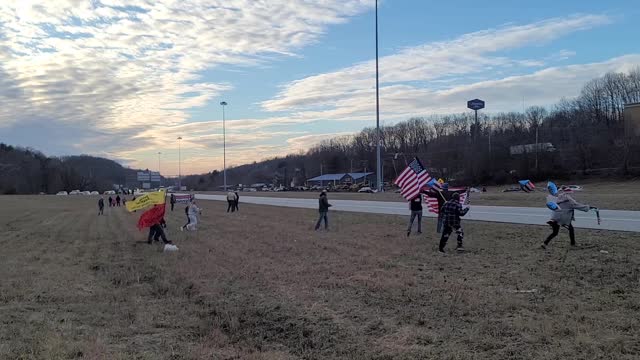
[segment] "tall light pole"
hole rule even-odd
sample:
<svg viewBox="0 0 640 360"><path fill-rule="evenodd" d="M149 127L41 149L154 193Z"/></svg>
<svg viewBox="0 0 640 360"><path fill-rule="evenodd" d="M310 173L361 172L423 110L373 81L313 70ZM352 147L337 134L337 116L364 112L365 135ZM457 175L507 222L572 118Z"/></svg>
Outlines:
<svg viewBox="0 0 640 360"><path fill-rule="evenodd" d="M180 135L177 139L179 143L179 173L178 184L178 188L179 192L182 188L181 185L181 142L182 138Z"/></svg>
<svg viewBox="0 0 640 360"><path fill-rule="evenodd" d="M223 183L224 191L228 190L227 189L226 165L226 136L225 115L225 106L228 105L227 102L223 101L219 103L222 107L223 127Z"/></svg>
<svg viewBox="0 0 640 360"><path fill-rule="evenodd" d="M377 150L377 188L378 192L381 192L383 188L382 178L381 159L381 136L379 122L379 64L378 41L378 0L376 0L375 5L375 31L376 53L376 116Z"/></svg>
<svg viewBox="0 0 640 360"><path fill-rule="evenodd" d="M158 158L158 173L160 180L160 186L162 186L162 182L160 173L161 169L160 164L161 160L160 158L162 153L161 152L157 152Z"/></svg>

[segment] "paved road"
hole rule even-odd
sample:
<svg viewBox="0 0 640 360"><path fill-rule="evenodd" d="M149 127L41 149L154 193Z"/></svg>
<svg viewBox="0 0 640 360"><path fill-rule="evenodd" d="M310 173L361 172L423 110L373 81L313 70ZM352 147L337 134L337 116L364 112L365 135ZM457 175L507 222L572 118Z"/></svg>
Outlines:
<svg viewBox="0 0 640 360"><path fill-rule="evenodd" d="M550 211L543 206L539 208L521 207L481 206L472 204L470 212L464 218L470 220L497 222L544 225L549 218ZM640 232L640 211L605 210L601 210L602 224L598 226L594 212L585 213L576 211L576 218L575 227L584 228L629 231ZM400 215L409 215L408 203L398 202L366 201L349 200L329 200L333 206L331 210L370 213ZM262 197L241 196L241 203L300 208L317 209L318 199L305 199ZM197 199L206 200L226 201L226 197L222 195L195 194ZM425 216L433 217L433 214L425 210Z"/></svg>

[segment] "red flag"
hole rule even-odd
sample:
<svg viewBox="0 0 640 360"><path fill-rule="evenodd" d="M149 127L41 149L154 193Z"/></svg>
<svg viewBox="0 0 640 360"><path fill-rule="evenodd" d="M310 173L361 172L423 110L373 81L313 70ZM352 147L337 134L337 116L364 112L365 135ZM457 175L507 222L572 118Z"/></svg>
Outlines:
<svg viewBox="0 0 640 360"><path fill-rule="evenodd" d="M165 205L163 204L153 206L151 209L146 211L141 215L137 224L137 228L141 230L146 227L150 227L156 224L159 224L163 218L165 214Z"/></svg>

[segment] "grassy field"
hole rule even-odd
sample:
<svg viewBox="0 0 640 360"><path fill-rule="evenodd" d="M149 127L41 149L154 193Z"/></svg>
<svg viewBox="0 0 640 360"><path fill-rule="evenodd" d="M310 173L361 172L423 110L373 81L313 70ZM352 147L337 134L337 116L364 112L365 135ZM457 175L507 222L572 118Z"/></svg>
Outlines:
<svg viewBox="0 0 640 360"><path fill-rule="evenodd" d="M629 210L640 211L640 181L627 181L623 182L597 182L577 183L584 186L584 191L574 193L574 197L579 201L604 209ZM488 187L487 193L472 193L471 198L472 204L479 205L506 206L533 207L545 207L547 194L546 190L532 193L512 192L505 193L501 191L508 186L501 187ZM375 194L340 192L332 192L328 195L331 199L350 200L395 201L404 201L399 193L385 193ZM258 196L304 198L314 198L318 197L318 192L242 192L240 196ZM539 190L545 190L545 183L538 184ZM221 192L202 192L213 194L224 194Z"/></svg>
<svg viewBox="0 0 640 360"><path fill-rule="evenodd" d="M182 209L168 215L169 236L181 249L176 253L162 253L159 245L146 245L146 233L134 228L139 214L128 214L122 208L108 209L105 216L96 217L95 199L80 197L0 197L0 274L0 359L461 359L638 359L640 355L640 243L635 233L577 230L579 248L570 250L566 232L561 233L548 252L537 248L548 231L546 227L466 222L466 254L437 255L433 220L426 221L423 236L405 237L406 217L331 212L331 232L311 232L317 213L308 210L242 205L240 213L225 214L223 202L200 202L204 209L200 230L194 234L176 231L185 218Z"/></svg>

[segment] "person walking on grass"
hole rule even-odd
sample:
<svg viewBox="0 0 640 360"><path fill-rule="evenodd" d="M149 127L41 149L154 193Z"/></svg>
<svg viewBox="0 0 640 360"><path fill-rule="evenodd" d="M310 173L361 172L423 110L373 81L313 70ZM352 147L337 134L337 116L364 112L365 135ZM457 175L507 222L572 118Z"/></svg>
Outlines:
<svg viewBox="0 0 640 360"><path fill-rule="evenodd" d="M152 244L152 240L158 242L161 237L164 243L165 244L172 244L172 242L166 238L166 234L164 230L166 227L166 223L163 217L159 223L152 225L149 232L147 244Z"/></svg>
<svg viewBox="0 0 640 360"><path fill-rule="evenodd" d="M409 225L407 231L407 237L410 236L414 221L417 217L418 220L417 225L417 233L420 234L422 233L421 228L421 222L423 214L422 200L422 196L420 194L411 201L410 200L410 205L411 215Z"/></svg>
<svg viewBox="0 0 640 360"><path fill-rule="evenodd" d="M110 196L109 195L108 201L109 207L112 207L113 205L113 198Z"/></svg>
<svg viewBox="0 0 640 360"><path fill-rule="evenodd" d="M438 209L442 209L445 203L450 200L453 194L449 189L449 183L444 183L441 190L437 187L433 187L423 193L430 197L437 199L438 205ZM437 233L441 233L443 226L443 217L442 212L438 211L437 228Z"/></svg>
<svg viewBox="0 0 640 360"><path fill-rule="evenodd" d="M229 211L234 212L235 212L236 206L236 200L237 198L235 193L231 191L229 191L227 195L227 199L228 203L227 214Z"/></svg>
<svg viewBox="0 0 640 360"><path fill-rule="evenodd" d="M236 191L234 192L235 196L235 207L236 211L239 211L239 195L238 191Z"/></svg>
<svg viewBox="0 0 640 360"><path fill-rule="evenodd" d="M187 218L187 223L185 225L181 226L181 231L185 231L183 230L190 224L189 209L189 205L188 203L184 210Z"/></svg>
<svg viewBox="0 0 640 360"><path fill-rule="evenodd" d="M174 207L176 203L176 199L175 194L171 194L170 197L170 205L172 213L174 211Z"/></svg>
<svg viewBox="0 0 640 360"><path fill-rule="evenodd" d="M319 217L314 230L319 231L322 222L324 219L324 224L325 230L328 230L328 213L329 209L332 205L328 203L327 195L327 191L323 190L320 194L319 199Z"/></svg>
<svg viewBox="0 0 640 360"><path fill-rule="evenodd" d="M449 201L446 202L440 211L442 215L443 230L439 246L439 253L445 253L445 248L449 237L455 229L457 236L457 246L456 251L460 252L464 252L463 242L464 234L460 217L464 216L469 210L469 208L463 209L460 203L460 196L458 193L454 193Z"/></svg>
<svg viewBox="0 0 640 360"><path fill-rule="evenodd" d="M104 198L101 197L98 201L99 212L98 215L104 215Z"/></svg>
<svg viewBox="0 0 640 360"><path fill-rule="evenodd" d="M572 222L575 219L574 212L576 210L587 212L591 210L597 210L597 208L587 205L579 203L563 190L558 190L557 186L552 182L548 182L547 187L550 194L548 201L555 204L555 208L552 213L551 218L547 223L552 228L552 232L546 239L540 247L547 250L549 242L559 234L560 226L564 227L569 231L570 243L572 247L576 246L575 231Z"/></svg>
<svg viewBox="0 0 640 360"><path fill-rule="evenodd" d="M197 207L195 199L193 199L190 204L188 210L189 223L184 227L189 231L193 231L197 230L198 218L198 217L201 213L201 209Z"/></svg>

